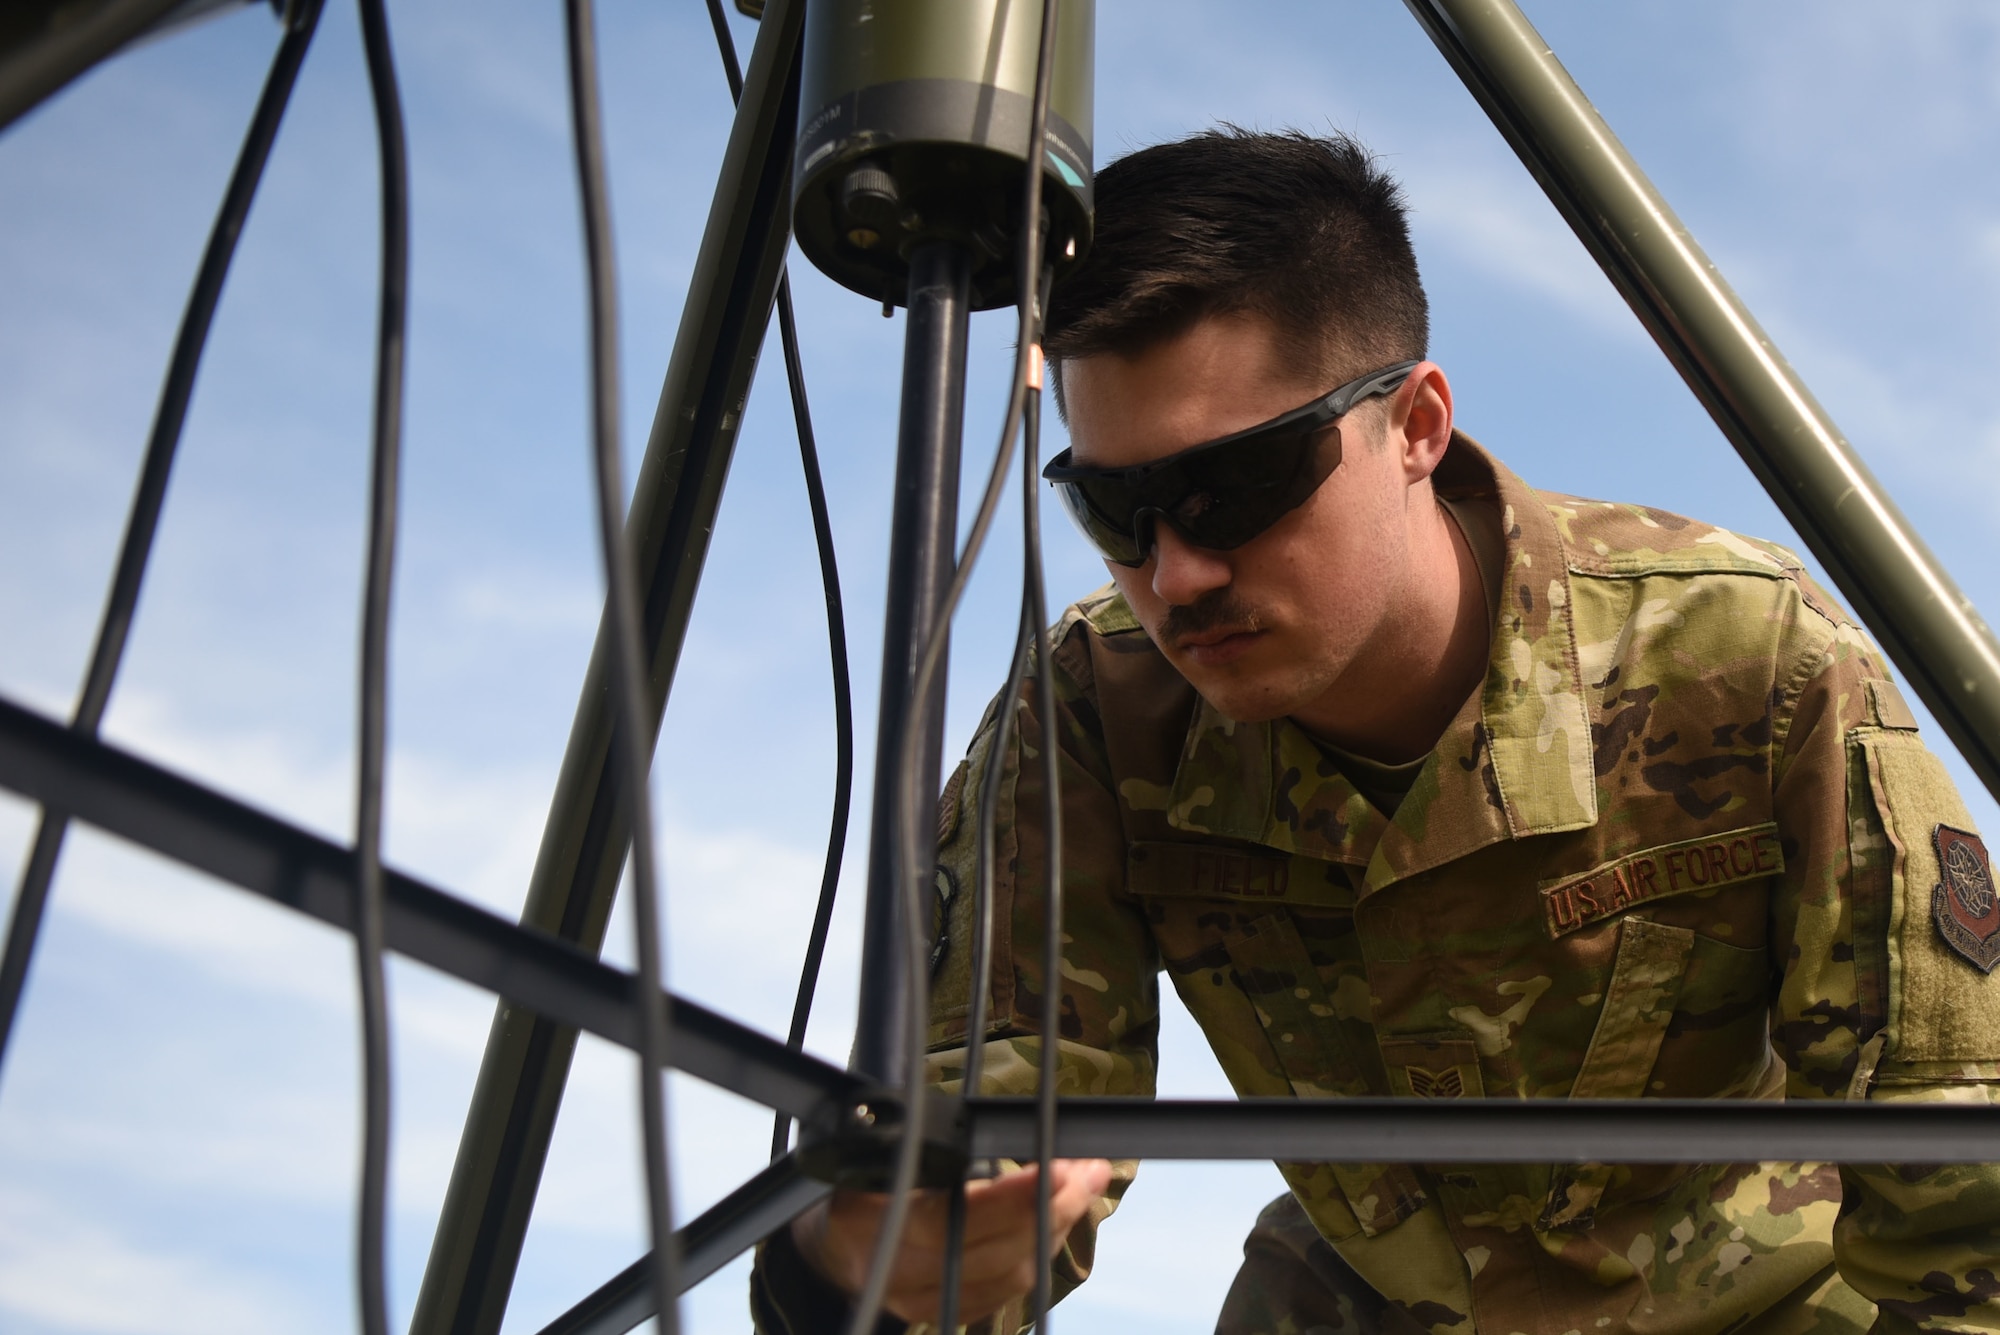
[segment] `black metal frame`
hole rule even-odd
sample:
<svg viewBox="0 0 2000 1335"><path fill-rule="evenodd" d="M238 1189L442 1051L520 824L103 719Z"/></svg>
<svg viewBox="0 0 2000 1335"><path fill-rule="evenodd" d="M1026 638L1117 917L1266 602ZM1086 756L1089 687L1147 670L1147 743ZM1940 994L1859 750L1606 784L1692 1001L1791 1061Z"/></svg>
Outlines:
<svg viewBox="0 0 2000 1335"><path fill-rule="evenodd" d="M1919 1146L1926 1161L2000 1160L2000 1119L1983 1106L1689 1101L1151 1100L1060 1099L1055 1149L1062 1156L1381 1162L1461 1161L1473 1144L1480 1162L1719 1162L1788 1158L1895 1161ZM0 787L339 929L354 930L356 893L353 851L0 698ZM385 869L385 944L391 950L630 1050L639 1050L637 979L552 936L519 925L409 876ZM858 1106L880 1106L898 1095L684 998L672 999L672 1045L675 1069L769 1107L820 1125ZM816 1200L827 1188L802 1182L795 1157L773 1165L684 1229L684 1286L698 1281ZM1035 1099L977 1098L969 1100L956 1145L968 1158L1030 1158L1037 1138ZM644 1271L622 1281L648 1299Z"/></svg>
<svg viewBox="0 0 2000 1335"><path fill-rule="evenodd" d="M1405 0L1415 14L1991 788L2000 793L2000 649L1509 0ZM502 998L414 1329L457 1332L498 1328L578 1031L641 1050L639 979L595 958L633 816L614 757L606 630L601 630L521 925L395 871L383 869L383 944ZM1979 1106L1822 1103L1302 1100L1228 1102L1062 1099L1052 1149L1061 1155L1419 1162L1704 1162L1770 1159L2000 1161L2000 1115ZM652 736L656 736L785 250L802 0L772 0L758 39L628 525L641 570ZM347 932L358 930L357 853L0 698L0 787ZM665 992L674 1068L805 1122L829 1126L858 1110L897 1113L894 1014L869 1024L857 1072L845 1070ZM685 1288L826 1194L793 1154L779 1160L676 1234ZM17 70L57 70L0 105L0 125L183 5L126 0L104 6L105 23L88 48L49 44L0 65L0 95ZM929 1136L961 1157L1029 1158L1038 1148L1035 1100L972 1097ZM547 1328L568 1335L628 1330L658 1308L644 1257ZM870 912L894 922L886 897Z"/></svg>

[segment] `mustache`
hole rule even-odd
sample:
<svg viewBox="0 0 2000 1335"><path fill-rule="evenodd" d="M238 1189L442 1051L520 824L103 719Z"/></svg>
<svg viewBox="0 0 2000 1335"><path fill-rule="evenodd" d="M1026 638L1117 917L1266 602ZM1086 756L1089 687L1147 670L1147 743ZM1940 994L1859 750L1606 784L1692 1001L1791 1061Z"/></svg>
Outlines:
<svg viewBox="0 0 2000 1335"><path fill-rule="evenodd" d="M1261 629L1261 618L1256 608L1225 587L1208 592L1191 604L1170 606L1160 624L1161 639L1168 645L1174 646L1189 638L1221 630L1237 632Z"/></svg>

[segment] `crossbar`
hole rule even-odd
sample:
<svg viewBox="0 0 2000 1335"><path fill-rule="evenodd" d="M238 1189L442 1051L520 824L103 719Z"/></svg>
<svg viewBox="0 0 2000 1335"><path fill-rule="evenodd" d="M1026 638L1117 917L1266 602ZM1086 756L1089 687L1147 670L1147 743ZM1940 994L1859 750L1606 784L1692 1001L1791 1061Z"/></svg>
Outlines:
<svg viewBox="0 0 2000 1335"><path fill-rule="evenodd" d="M347 932L355 922L353 851L0 698L0 786L209 875ZM637 1051L636 978L557 939L521 926L400 872L385 870L385 944L396 952L619 1045ZM793 1116L808 1117L828 1099L851 1102L861 1087L848 1073L684 998L672 998L672 1047L676 1069Z"/></svg>
<svg viewBox="0 0 2000 1335"><path fill-rule="evenodd" d="M1056 1152L1066 1156L1374 1162L1697 1162L1787 1160L2000 1162L2000 1111L1983 1106L1725 1101L1398 1100L1391 1099L1191 1101L1091 1098L1061 1100ZM353 855L348 849L0 698L0 786L344 931L353 927ZM388 948L629 1049L638 1044L633 975L397 871L386 872ZM853 1075L684 998L673 997L675 1069L801 1119L822 1108L882 1099ZM978 1098L968 1104L974 1157L1032 1157L1033 1100Z"/></svg>

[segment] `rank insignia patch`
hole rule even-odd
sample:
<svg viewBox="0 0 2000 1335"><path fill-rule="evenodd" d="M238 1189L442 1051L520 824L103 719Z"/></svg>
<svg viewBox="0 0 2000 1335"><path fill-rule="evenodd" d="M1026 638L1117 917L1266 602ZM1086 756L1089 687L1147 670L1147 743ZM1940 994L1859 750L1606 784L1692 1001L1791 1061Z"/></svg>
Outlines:
<svg viewBox="0 0 2000 1335"><path fill-rule="evenodd" d="M1391 1093L1397 1096L1434 1099L1456 1099L1482 1096L1483 1090L1475 1043L1457 1034L1444 1033L1377 1039L1390 1080Z"/></svg>
<svg viewBox="0 0 2000 1335"><path fill-rule="evenodd" d="M1933 832L1941 880L1933 889L1933 915L1938 931L1946 943L1982 971L1990 973L2000 961L2000 899L1996 895L1989 856L1979 836L1941 824Z"/></svg>
<svg viewBox="0 0 2000 1335"><path fill-rule="evenodd" d="M1426 1098L1460 1098L1465 1095L1462 1078L1456 1069L1438 1072L1414 1066L1405 1068L1414 1096Z"/></svg>

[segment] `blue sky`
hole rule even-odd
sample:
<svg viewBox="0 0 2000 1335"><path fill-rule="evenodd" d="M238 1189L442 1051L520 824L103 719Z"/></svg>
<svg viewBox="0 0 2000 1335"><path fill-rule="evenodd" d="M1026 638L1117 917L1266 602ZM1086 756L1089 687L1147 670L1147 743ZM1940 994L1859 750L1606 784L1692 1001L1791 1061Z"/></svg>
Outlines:
<svg viewBox="0 0 2000 1335"><path fill-rule="evenodd" d="M518 909L595 625L598 586L587 494L583 287L556 2L401 0L391 7L416 173L406 492L395 623L388 848L394 863L507 912ZM0 1325L33 1335L348 1330L356 1059L348 941L101 836L73 837L0 1094ZM2000 421L1987 393L2000 342L2000 15L1973 0L1891 8L1842 0L1632 0L1619 6L1532 0L1529 14L1977 605L1999 607ZM110 738L319 830L346 837L376 257L374 139L352 7L331 5L245 235L206 357L131 651L106 726ZM1402 176L1461 423L1537 486L1661 505L1791 543L1795 538L1399 4L1100 0L1097 160L1217 121L1352 131ZM56 714L71 707L180 306L277 33L256 7L149 45L92 74L0 138L0 693ZM676 987L768 1029L782 1028L817 880L833 754L818 580L775 347L754 392L655 768ZM623 307L626 441L634 464L651 417L728 124L728 100L701 4L604 0L601 13ZM794 264L809 379L848 599L863 775L872 721L902 322ZM1150 1165L1106 1234L1099 1277L1069 1305L1075 1328L1206 1331L1256 1206L1280 1188L1268 1165ZM632 1063L584 1042L506 1328L530 1333L641 1250ZM490 999L414 966L392 968L398 1073L391 1290L400 1315L412 1304L491 1010ZM767 1119L729 1096L675 1084L682 1209L698 1209L758 1166ZM950 713L955 754L1005 667L1018 541L1002 533L958 625ZM981 475L996 433L1009 317L975 320L966 473ZM843 913L812 1045L838 1060L851 1025L856 933ZM1103 571L1052 509L1043 521L1056 602L1101 584ZM1213 1062L1176 1013L1163 1043L1167 1092L1221 1093ZM744 1329L739 1266L690 1298L691 1330ZM11 888L33 813L0 796L0 861ZM1978 820L1995 829L1993 805L1951 757Z"/></svg>

